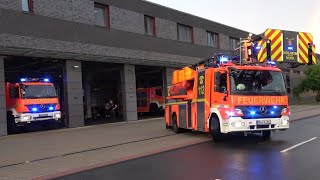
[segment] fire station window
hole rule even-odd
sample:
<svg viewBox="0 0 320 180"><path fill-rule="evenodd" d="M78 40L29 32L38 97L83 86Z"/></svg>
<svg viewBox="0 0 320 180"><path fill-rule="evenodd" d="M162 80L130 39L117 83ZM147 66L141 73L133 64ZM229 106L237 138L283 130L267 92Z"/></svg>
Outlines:
<svg viewBox="0 0 320 180"><path fill-rule="evenodd" d="M239 39L237 38L230 37L229 39L230 49L233 50L237 48L239 43Z"/></svg>
<svg viewBox="0 0 320 180"><path fill-rule="evenodd" d="M10 87L10 98L19 98L19 93L17 92L19 92L17 87Z"/></svg>
<svg viewBox="0 0 320 180"><path fill-rule="evenodd" d="M183 25L182 24L178 24L177 27L177 33L178 39L179 41L193 43L193 31L192 27Z"/></svg>
<svg viewBox="0 0 320 180"><path fill-rule="evenodd" d="M24 12L29 13L33 13L33 0L21 0L22 10Z"/></svg>
<svg viewBox="0 0 320 180"><path fill-rule="evenodd" d="M95 23L98 26L105 27L109 28L108 20L109 18L109 10L108 6L98 5L100 4L95 4L94 7Z"/></svg>
<svg viewBox="0 0 320 180"><path fill-rule="evenodd" d="M211 47L218 48L218 34L216 33L211 32L207 31L207 45Z"/></svg>
<svg viewBox="0 0 320 180"><path fill-rule="evenodd" d="M155 36L155 18L150 16L145 15L144 18L145 29L145 33L146 35Z"/></svg>

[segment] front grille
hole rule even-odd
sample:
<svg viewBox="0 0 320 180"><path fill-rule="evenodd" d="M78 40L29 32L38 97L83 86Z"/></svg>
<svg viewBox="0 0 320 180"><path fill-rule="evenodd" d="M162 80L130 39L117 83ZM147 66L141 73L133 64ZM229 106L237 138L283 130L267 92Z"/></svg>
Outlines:
<svg viewBox="0 0 320 180"><path fill-rule="evenodd" d="M29 112L34 113L50 112L51 112L55 111L56 105L57 104L34 104L32 105L26 105L27 109L28 107Z"/></svg>
<svg viewBox="0 0 320 180"><path fill-rule="evenodd" d="M269 128L269 125L257 125L257 129L268 128Z"/></svg>
<svg viewBox="0 0 320 180"><path fill-rule="evenodd" d="M243 113L244 116L241 118L246 119L251 119L268 118L277 118L281 117L281 112L283 108L286 108L286 106L275 106L277 107L271 106L238 106L234 107L237 109L241 109ZM262 108L265 111L261 111ZM251 114L251 112L254 112L254 114Z"/></svg>

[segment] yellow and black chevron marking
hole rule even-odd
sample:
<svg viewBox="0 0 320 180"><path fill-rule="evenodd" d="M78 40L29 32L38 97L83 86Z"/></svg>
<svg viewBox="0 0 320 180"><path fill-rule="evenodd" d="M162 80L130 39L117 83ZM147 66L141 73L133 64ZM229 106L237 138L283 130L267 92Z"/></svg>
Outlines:
<svg viewBox="0 0 320 180"><path fill-rule="evenodd" d="M308 63L308 43L313 43L313 38L311 34L310 33L300 32L298 34L298 40L299 38L298 45L298 49L299 55L298 62L301 63L305 64ZM312 62L314 63L317 61L315 60ZM315 53L315 49L314 47L314 51Z"/></svg>
<svg viewBox="0 0 320 180"><path fill-rule="evenodd" d="M261 63L266 61L267 59L267 51L266 44L266 40L262 40L260 41L259 41L258 45L260 48L259 53L258 51L257 58L258 62L262 62Z"/></svg>
<svg viewBox="0 0 320 180"><path fill-rule="evenodd" d="M267 29L265 32L265 38L271 40L271 60L277 61L279 62L283 61L283 50L282 52L283 46L282 48L283 40L283 35L281 30L271 29Z"/></svg>

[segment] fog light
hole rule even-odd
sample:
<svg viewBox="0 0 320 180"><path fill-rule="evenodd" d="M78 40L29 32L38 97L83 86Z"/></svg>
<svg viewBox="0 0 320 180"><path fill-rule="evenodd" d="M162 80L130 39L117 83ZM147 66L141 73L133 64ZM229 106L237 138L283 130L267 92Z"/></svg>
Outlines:
<svg viewBox="0 0 320 180"><path fill-rule="evenodd" d="M57 118L61 118L61 114L55 114L54 117Z"/></svg>
<svg viewBox="0 0 320 180"><path fill-rule="evenodd" d="M286 120L282 120L281 123L281 125L288 125L288 121Z"/></svg>

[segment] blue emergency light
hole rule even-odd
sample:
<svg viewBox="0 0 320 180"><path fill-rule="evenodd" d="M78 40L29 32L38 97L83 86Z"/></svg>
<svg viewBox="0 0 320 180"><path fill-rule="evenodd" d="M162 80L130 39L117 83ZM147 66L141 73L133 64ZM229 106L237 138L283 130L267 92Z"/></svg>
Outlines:
<svg viewBox="0 0 320 180"><path fill-rule="evenodd" d="M49 78L21 78L20 81L23 82L50 82Z"/></svg>
<svg viewBox="0 0 320 180"><path fill-rule="evenodd" d="M33 113L34 112L38 111L38 109L36 108L32 108Z"/></svg>
<svg viewBox="0 0 320 180"><path fill-rule="evenodd" d="M293 46L287 46L287 50L289 51L293 51Z"/></svg>
<svg viewBox="0 0 320 180"><path fill-rule="evenodd" d="M220 63L227 63L229 60L227 56L221 56L219 59Z"/></svg>
<svg viewBox="0 0 320 180"><path fill-rule="evenodd" d="M49 106L49 110L53 110L55 108L51 106L50 108Z"/></svg>

